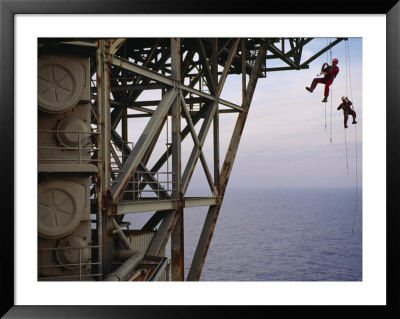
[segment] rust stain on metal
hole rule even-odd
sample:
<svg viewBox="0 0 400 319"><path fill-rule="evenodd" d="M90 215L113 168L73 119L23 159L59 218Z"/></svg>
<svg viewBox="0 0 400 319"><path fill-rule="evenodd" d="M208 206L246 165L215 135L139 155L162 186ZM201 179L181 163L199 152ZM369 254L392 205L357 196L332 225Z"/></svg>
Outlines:
<svg viewBox="0 0 400 319"><path fill-rule="evenodd" d="M174 228L176 224L178 219L178 216L175 211L173 219L168 229L161 245L157 253L157 256L160 256L161 252L164 250L170 236L172 231Z"/></svg>
<svg viewBox="0 0 400 319"><path fill-rule="evenodd" d="M125 183L124 183L122 188L120 190L116 197L116 200L120 199L120 198L127 187L135 172L135 170L133 170L131 174L127 177ZM111 197L111 193L110 191L110 195Z"/></svg>
<svg viewBox="0 0 400 319"><path fill-rule="evenodd" d="M172 279L178 281L184 281L184 244L183 221L183 209L178 209L175 214L177 218L175 226L173 229L171 237L171 249Z"/></svg>
<svg viewBox="0 0 400 319"><path fill-rule="evenodd" d="M111 206L109 205L113 204L111 193L112 192L108 189L106 192L105 196L104 196L103 200L106 206Z"/></svg>

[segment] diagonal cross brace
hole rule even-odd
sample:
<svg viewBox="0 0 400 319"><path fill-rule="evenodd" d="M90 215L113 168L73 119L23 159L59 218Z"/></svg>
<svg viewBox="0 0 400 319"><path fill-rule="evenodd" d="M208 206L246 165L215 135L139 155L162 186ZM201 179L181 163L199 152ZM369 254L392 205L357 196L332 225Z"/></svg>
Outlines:
<svg viewBox="0 0 400 319"><path fill-rule="evenodd" d="M203 145L207 136L208 131L216 113L218 110L218 105L213 105L215 106L210 105L199 133L198 137L192 132L191 132L194 137L195 144L182 177L183 193L185 193L189 185L190 180L195 168L197 160L200 156L206 176L206 177L214 193L216 190L209 172L202 150ZM239 40L236 40L233 45L228 58L221 77L216 89L216 98L219 98L219 94L220 95L225 82L228 71L231 64L239 42ZM188 122L189 129L191 128L191 124ZM185 105L184 99L182 99L182 103Z"/></svg>
<svg viewBox="0 0 400 319"><path fill-rule="evenodd" d="M197 48L198 46L199 56L200 60L203 67L203 73L206 78L209 90L213 96L214 95L215 95L217 84L211 73L210 64L208 60L207 59L207 55L202 41L199 37L196 42ZM214 60L213 63L217 63Z"/></svg>
<svg viewBox="0 0 400 319"><path fill-rule="evenodd" d="M121 172L115 180L111 190L111 195L113 202L116 202L121 196L134 171L137 167L145 154L148 147L151 143L158 129L176 97L178 91L174 88L170 88L165 94L144 130L121 169Z"/></svg>
<svg viewBox="0 0 400 319"><path fill-rule="evenodd" d="M158 181L154 176L154 174L149 171L144 163L141 161L138 165L139 170L143 173L141 175L143 179L152 189L155 193L157 195L162 199L166 199L170 198L166 190L160 185L156 185ZM111 137L114 143L124 149L129 156L132 151L128 145L122 143L122 139L116 131L113 128L111 132ZM122 163L117 163L117 164L121 171L123 165ZM114 150L116 161L119 160ZM111 149L113 153L113 148L111 148ZM142 186L141 190L144 188Z"/></svg>
<svg viewBox="0 0 400 319"><path fill-rule="evenodd" d="M216 205L210 206L200 237L187 278L188 281L199 280L205 260L211 241L218 217L229 178L236 155L248 112L244 112L239 114L231 140L228 149L220 175L220 197ZM261 67L266 55L266 46L261 46L258 53L256 60L246 91L246 97L243 104L243 107L248 110L251 103Z"/></svg>
<svg viewBox="0 0 400 319"><path fill-rule="evenodd" d="M183 109L183 114L186 120L195 145L198 149L200 152L200 159L208 182L213 194L217 194L217 190L216 189L210 172L203 152L201 148L202 148L201 142L199 140L197 135L190 115L188 109L188 107L185 102L183 95L181 93L181 102L183 106L182 111Z"/></svg>
<svg viewBox="0 0 400 319"><path fill-rule="evenodd" d="M182 179L182 191L184 195L189 185L190 180L194 171L197 161L201 153L201 149L204 143L207 136L208 131L210 127L218 106L216 103L211 103L213 104L209 105L203 122L198 135L198 139L200 143L200 146L194 145L191 153L183 174Z"/></svg>

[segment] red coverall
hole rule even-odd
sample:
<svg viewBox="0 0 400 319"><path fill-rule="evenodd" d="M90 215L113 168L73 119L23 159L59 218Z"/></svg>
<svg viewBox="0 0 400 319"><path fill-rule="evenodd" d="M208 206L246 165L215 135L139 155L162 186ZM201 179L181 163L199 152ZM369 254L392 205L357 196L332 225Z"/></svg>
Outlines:
<svg viewBox="0 0 400 319"><path fill-rule="evenodd" d="M355 117L356 119L356 113L351 107L352 103L351 101L347 99L348 100L343 101L343 103L341 103L337 109L338 110L342 109L344 114L344 127L346 128L348 127L347 124L349 114L352 115L353 119L353 123L351 124L356 124Z"/></svg>
<svg viewBox="0 0 400 319"><path fill-rule="evenodd" d="M314 78L311 85L311 90L314 90L317 84L320 83L324 83L325 85L324 96L327 97L329 96L329 88L340 69L336 66L329 66L328 64L328 66L322 69L322 71L326 73L324 77L322 78Z"/></svg>

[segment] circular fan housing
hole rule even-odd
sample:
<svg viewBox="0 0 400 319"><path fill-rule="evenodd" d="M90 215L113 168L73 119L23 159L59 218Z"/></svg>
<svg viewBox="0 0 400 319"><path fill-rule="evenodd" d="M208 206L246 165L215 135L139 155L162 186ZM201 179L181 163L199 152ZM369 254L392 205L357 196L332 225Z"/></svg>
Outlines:
<svg viewBox="0 0 400 319"><path fill-rule="evenodd" d="M58 263L66 268L71 270L78 269L81 263L87 263L89 259L89 250L87 242L83 238L76 236L70 236L61 240L61 241L57 247L56 256Z"/></svg>
<svg viewBox="0 0 400 319"><path fill-rule="evenodd" d="M84 76L84 68L78 63L65 57L51 56L39 60L38 71L38 104L40 109L49 113L60 113L65 112L73 107L79 102L82 91Z"/></svg>
<svg viewBox="0 0 400 319"><path fill-rule="evenodd" d="M74 187L73 183L65 181L51 181L39 185L38 194L38 232L42 237L51 238L58 238L66 236L76 229L80 222L82 211L82 207L78 204L82 201L79 197L80 195L73 191ZM68 187L72 185L72 191Z"/></svg>
<svg viewBox="0 0 400 319"><path fill-rule="evenodd" d="M74 147L83 146L88 143L90 138L89 129L85 122L81 119L76 117L67 117L59 122L56 129L57 131L56 135L58 142L62 145L66 147Z"/></svg>

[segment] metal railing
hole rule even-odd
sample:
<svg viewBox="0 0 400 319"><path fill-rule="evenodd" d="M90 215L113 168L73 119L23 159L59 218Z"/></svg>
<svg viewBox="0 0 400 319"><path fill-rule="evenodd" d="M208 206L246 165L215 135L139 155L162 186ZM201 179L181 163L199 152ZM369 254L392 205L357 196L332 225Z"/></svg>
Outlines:
<svg viewBox="0 0 400 319"><path fill-rule="evenodd" d="M175 173L169 172L155 172L139 171L135 171L131 179L128 183L123 193L123 198L140 201L140 200L151 199L161 200L171 196L172 192L175 191L174 180L173 175L174 177ZM113 171L116 177L122 171ZM155 194L155 196L151 196L151 194Z"/></svg>
<svg viewBox="0 0 400 319"><path fill-rule="evenodd" d="M58 145L48 145L38 144L38 163L49 162L67 162L79 164L86 163L96 163L101 161L99 158L98 153L101 149L95 145L97 139L97 135L101 133L92 131L91 132L75 131L46 130L45 130L38 130L38 134L52 134L53 136L61 133L68 134L76 134L77 136L78 145L74 147L71 147L60 145L60 143L56 142ZM88 141L82 145L81 139L85 135L89 135ZM61 151L51 155L46 154L46 150L56 150ZM66 150L65 154L61 154Z"/></svg>
<svg viewBox="0 0 400 319"><path fill-rule="evenodd" d="M111 171L113 172L117 171L121 168L120 165L122 165L125 161L129 155L122 152L122 151L127 145L132 151L134 144L133 142L122 141L119 143L123 145L120 147L114 143L112 141L111 143L112 147L117 151L111 151L112 154L111 159Z"/></svg>
<svg viewBox="0 0 400 319"><path fill-rule="evenodd" d="M82 259L83 254L83 250L87 249L92 251L95 249L100 249L103 247L101 246L90 245L86 247L64 247L46 248L42 248L38 249L38 254L44 253L48 252L53 258L59 250L79 250L79 263L64 263L52 264L48 265L38 264L38 281L45 280L53 281L56 280L72 280L72 278L76 278L75 280L81 281L90 278L94 278L99 277L99 278L103 275L100 273L93 272L92 268L97 265L101 265L103 263L100 261L88 261L84 262ZM52 269L56 275L41 274L41 269ZM62 268L67 275L57 275L62 271L57 271Z"/></svg>

